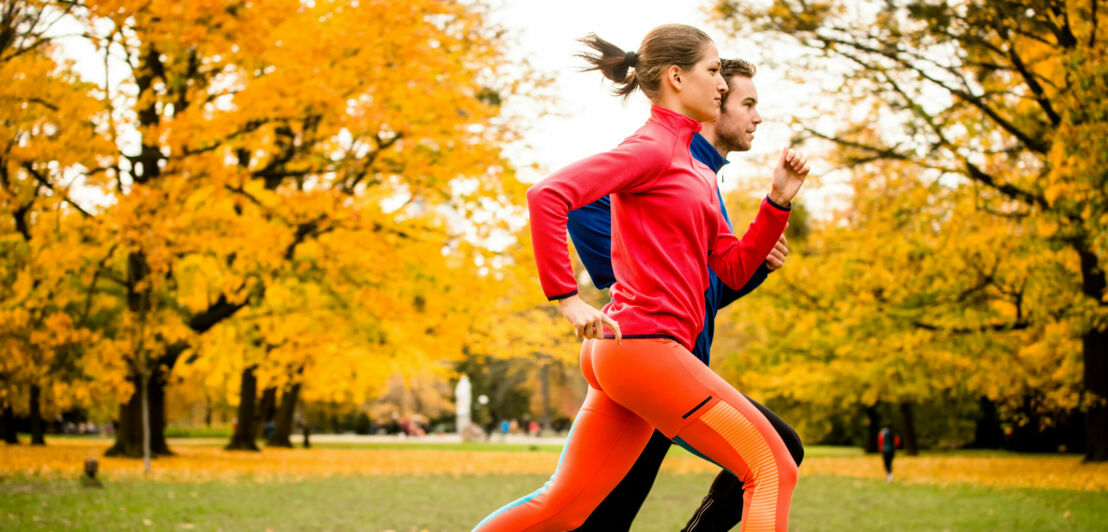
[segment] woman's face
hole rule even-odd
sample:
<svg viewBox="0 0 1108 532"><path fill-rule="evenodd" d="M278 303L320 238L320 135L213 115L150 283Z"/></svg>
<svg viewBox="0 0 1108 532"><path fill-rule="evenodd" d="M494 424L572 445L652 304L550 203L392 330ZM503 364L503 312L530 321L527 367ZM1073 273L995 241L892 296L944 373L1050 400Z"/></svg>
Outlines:
<svg viewBox="0 0 1108 532"><path fill-rule="evenodd" d="M702 48L702 58L690 69L681 69L680 75L682 88L679 92L680 102L686 114L695 120L702 122L715 120L719 117L721 98L722 94L728 90L726 83L720 73L720 60L716 46L711 42L705 42Z"/></svg>

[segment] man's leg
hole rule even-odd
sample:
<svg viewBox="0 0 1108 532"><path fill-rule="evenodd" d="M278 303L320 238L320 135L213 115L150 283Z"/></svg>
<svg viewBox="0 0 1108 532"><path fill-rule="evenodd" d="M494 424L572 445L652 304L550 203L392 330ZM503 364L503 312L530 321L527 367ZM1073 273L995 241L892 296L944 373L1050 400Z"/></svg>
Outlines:
<svg viewBox="0 0 1108 532"><path fill-rule="evenodd" d="M742 512L744 491L742 482L734 475L724 469L715 479L708 492L682 532L722 532L730 530L740 522ZM763 405L747 397L753 405L761 411L781 437L794 461L798 467L803 459L803 447L800 439L794 429Z"/></svg>
<svg viewBox="0 0 1108 532"><path fill-rule="evenodd" d="M631 469L618 485L593 512L588 519L576 532L611 532L628 531L651 488L664 458L673 443L658 431L654 431L653 436Z"/></svg>

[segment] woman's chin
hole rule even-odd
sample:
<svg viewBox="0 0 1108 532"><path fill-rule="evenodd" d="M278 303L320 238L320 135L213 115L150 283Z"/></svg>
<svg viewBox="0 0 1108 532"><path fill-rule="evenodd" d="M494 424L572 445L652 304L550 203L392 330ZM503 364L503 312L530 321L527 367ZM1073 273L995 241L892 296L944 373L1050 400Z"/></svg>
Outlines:
<svg viewBox="0 0 1108 532"><path fill-rule="evenodd" d="M700 122L708 122L717 120L719 117L720 111L717 105L712 108L707 110L703 110L698 113L699 116L691 117Z"/></svg>

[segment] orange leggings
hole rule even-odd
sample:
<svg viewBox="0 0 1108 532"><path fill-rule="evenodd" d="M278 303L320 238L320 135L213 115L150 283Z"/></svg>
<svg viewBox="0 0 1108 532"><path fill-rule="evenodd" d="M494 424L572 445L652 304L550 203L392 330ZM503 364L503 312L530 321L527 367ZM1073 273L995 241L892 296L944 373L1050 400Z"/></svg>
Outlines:
<svg viewBox="0 0 1108 532"><path fill-rule="evenodd" d="M632 466L656 428L680 445L734 473L745 484L742 531L786 531L791 495L797 480L797 467L779 434L753 404L677 342L666 339L624 339L621 344L609 340L586 340L582 346L581 367L590 388L569 435L555 473L542 489L501 508L476 525L475 532L567 531L579 527Z"/></svg>

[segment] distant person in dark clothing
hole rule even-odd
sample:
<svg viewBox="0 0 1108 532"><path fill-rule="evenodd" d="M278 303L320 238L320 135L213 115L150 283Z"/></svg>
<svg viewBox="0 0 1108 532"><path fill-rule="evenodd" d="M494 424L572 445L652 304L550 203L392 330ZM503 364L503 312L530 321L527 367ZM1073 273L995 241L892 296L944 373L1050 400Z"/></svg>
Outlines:
<svg viewBox="0 0 1108 532"><path fill-rule="evenodd" d="M887 482L891 483L893 479L892 463L895 456L895 450L900 444L900 437L893 432L892 423L886 423L883 429L879 432L878 439L878 446L882 453L884 465L887 475Z"/></svg>

